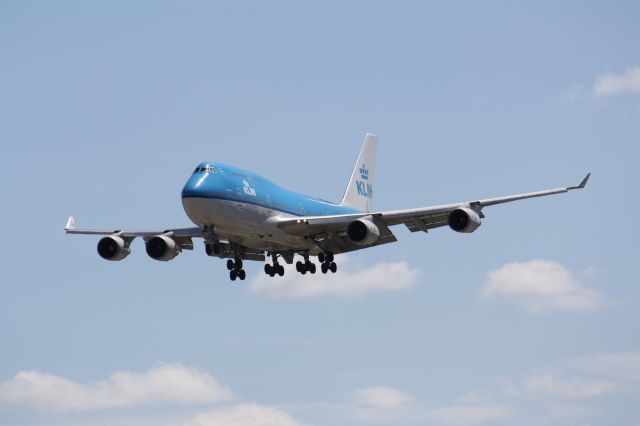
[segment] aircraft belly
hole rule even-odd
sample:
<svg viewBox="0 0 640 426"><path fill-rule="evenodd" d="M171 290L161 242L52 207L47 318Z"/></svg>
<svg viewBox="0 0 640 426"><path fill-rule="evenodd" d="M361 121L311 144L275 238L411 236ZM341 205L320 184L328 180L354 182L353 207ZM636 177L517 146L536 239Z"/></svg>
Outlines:
<svg viewBox="0 0 640 426"><path fill-rule="evenodd" d="M183 198L183 206L185 211L190 219L199 226L213 226L217 235L223 238L245 246L266 251L305 250L313 248L314 244L303 238L286 233L272 225L267 219L276 216L292 216L261 206L234 201L208 198Z"/></svg>

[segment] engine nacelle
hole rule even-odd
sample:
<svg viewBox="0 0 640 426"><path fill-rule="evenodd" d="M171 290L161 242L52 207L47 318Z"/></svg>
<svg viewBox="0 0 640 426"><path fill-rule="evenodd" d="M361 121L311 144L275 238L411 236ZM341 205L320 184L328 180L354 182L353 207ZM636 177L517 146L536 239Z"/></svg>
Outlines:
<svg viewBox="0 0 640 426"><path fill-rule="evenodd" d="M448 222L450 228L457 232L466 233L474 232L481 224L480 216L474 211L468 208L458 208L449 213Z"/></svg>
<svg viewBox="0 0 640 426"><path fill-rule="evenodd" d="M116 235L104 236L98 243L97 250L99 255L104 259L112 261L118 261L127 257L130 253L129 243L119 236Z"/></svg>
<svg viewBox="0 0 640 426"><path fill-rule="evenodd" d="M369 245L375 243L379 239L380 233L379 228L371 221L364 219L357 219L350 223L347 229L347 235L352 242L359 245Z"/></svg>
<svg viewBox="0 0 640 426"><path fill-rule="evenodd" d="M146 253L152 258L159 261L168 261L176 257L180 252L180 248L174 239L165 235L159 235L151 238L146 242Z"/></svg>

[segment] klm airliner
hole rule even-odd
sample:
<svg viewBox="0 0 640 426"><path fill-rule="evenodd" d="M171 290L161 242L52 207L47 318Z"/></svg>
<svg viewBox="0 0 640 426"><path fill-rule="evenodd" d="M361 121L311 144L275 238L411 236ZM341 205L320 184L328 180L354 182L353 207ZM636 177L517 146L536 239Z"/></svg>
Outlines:
<svg viewBox="0 0 640 426"><path fill-rule="evenodd" d="M296 262L296 270L302 274L316 274L316 264L309 259L317 256L322 274L337 271L334 255L398 241L389 227L404 224L411 232L426 231L447 225L456 232L473 233L482 223L484 207L518 200L561 193L585 187L590 175L586 175L579 184L562 188L515 195L436 206L392 211L373 211L373 205L377 136L367 134L341 202L337 204L284 189L267 179L249 171L218 163L200 163L182 189L182 201L185 212L196 227L159 230L133 230L77 228L73 217L68 218L66 233L104 235L97 245L98 254L106 260L119 261L130 255L132 241L138 236L144 239L147 255L156 260L168 262L184 250L193 250L193 238L202 238L207 255L227 260L230 280L245 279L244 260L264 261L270 258L271 263L265 263L264 272L271 276L283 276L285 271L279 260L292 264L296 255L302 258Z"/></svg>

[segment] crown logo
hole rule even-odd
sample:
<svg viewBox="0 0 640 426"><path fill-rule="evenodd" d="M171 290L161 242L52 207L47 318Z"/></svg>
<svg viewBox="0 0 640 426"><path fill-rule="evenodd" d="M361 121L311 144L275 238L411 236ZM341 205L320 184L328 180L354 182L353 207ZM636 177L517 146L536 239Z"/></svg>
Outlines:
<svg viewBox="0 0 640 426"><path fill-rule="evenodd" d="M362 179L364 180L368 180L369 172L364 163L363 163L362 167L359 170Z"/></svg>

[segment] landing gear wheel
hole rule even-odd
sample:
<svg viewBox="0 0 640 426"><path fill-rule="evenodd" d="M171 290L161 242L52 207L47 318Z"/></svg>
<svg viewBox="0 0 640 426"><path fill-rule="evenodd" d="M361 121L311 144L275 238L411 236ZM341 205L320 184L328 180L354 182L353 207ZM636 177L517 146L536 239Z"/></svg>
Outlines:
<svg viewBox="0 0 640 426"><path fill-rule="evenodd" d="M237 274L239 279L241 280L245 280L246 276L246 274L245 270L242 269L237 272Z"/></svg>
<svg viewBox="0 0 640 426"><path fill-rule="evenodd" d="M242 270L243 264L243 263L242 259L238 258L236 258L234 264L234 268L239 271L240 270Z"/></svg>
<svg viewBox="0 0 640 426"><path fill-rule="evenodd" d="M320 252L318 256L318 259L320 263L324 263L325 261L325 254L322 252Z"/></svg>
<svg viewBox="0 0 640 426"><path fill-rule="evenodd" d="M315 274L316 272L316 265L313 263L310 262L306 265L308 270L311 274Z"/></svg>
<svg viewBox="0 0 640 426"><path fill-rule="evenodd" d="M229 274L230 276L231 281L235 281L238 275L238 273L237 271L232 269Z"/></svg>
<svg viewBox="0 0 640 426"><path fill-rule="evenodd" d="M281 265L277 263L273 265L269 264L265 264L264 269L265 273L270 276L273 277L277 274L277 275L282 276L284 275L284 267Z"/></svg>
<svg viewBox="0 0 640 426"><path fill-rule="evenodd" d="M303 273L304 264L300 261L299 261L297 262L296 263L296 270L301 273Z"/></svg>
<svg viewBox="0 0 640 426"><path fill-rule="evenodd" d="M228 259L227 262L227 269L231 271L232 270L234 269L234 261L232 259Z"/></svg>
<svg viewBox="0 0 640 426"><path fill-rule="evenodd" d="M327 273L329 268L327 264L326 263L322 263L321 266L321 271L324 275L325 274Z"/></svg>
<svg viewBox="0 0 640 426"><path fill-rule="evenodd" d="M337 271L337 266L335 262L331 262L329 265L329 268L333 274L334 273Z"/></svg>
<svg viewBox="0 0 640 426"><path fill-rule="evenodd" d="M326 262L330 263L334 262L334 254L332 252L328 252L326 256Z"/></svg>

